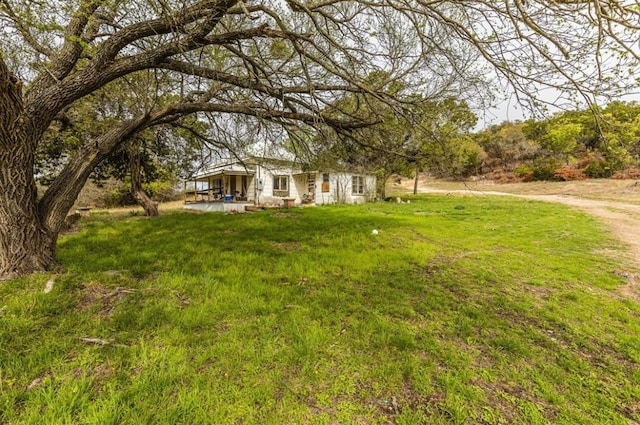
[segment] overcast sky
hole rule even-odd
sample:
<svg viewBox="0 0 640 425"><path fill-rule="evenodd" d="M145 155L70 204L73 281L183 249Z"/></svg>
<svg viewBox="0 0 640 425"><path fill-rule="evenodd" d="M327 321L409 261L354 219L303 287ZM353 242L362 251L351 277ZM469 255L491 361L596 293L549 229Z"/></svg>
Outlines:
<svg viewBox="0 0 640 425"><path fill-rule="evenodd" d="M496 108L491 108L485 111L476 111L478 118L478 124L475 130L479 130L507 121L523 121L534 116L532 112L519 104L514 95L498 104ZM558 101L556 96L549 93L542 92L541 96L548 102L554 103L558 106L548 105L549 113L552 113L564 110L569 110L582 109L578 106L569 104L566 102ZM635 101L640 102L640 92L628 95L622 97L617 100L626 101ZM607 102L601 102L602 106L606 106Z"/></svg>

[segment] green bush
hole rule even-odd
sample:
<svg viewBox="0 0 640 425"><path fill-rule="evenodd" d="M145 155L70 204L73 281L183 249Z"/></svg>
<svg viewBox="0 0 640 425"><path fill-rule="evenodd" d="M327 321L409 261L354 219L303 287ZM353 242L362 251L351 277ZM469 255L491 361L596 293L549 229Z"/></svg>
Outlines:
<svg viewBox="0 0 640 425"><path fill-rule="evenodd" d="M608 178L612 176L614 171L607 160L603 158L592 158L584 170L585 175L590 178Z"/></svg>
<svg viewBox="0 0 640 425"><path fill-rule="evenodd" d="M515 174L522 178L524 178L532 174L534 169L530 166L525 164L519 164L514 171Z"/></svg>
<svg viewBox="0 0 640 425"><path fill-rule="evenodd" d="M554 178L555 167L548 165L538 165L533 168L532 173L533 180L538 181L549 180L553 180Z"/></svg>
<svg viewBox="0 0 640 425"><path fill-rule="evenodd" d="M548 158L544 159L540 159L535 161L532 169L531 170L531 176L532 180L537 181L544 181L555 180L555 171L560 165L559 161L555 158Z"/></svg>

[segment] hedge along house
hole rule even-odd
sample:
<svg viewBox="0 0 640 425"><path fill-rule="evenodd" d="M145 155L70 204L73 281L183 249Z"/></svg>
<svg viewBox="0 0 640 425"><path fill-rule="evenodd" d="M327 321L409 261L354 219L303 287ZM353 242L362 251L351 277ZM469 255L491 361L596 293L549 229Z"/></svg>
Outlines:
<svg viewBox="0 0 640 425"><path fill-rule="evenodd" d="M308 204L363 203L376 197L376 176L356 172L323 170L307 171L292 161L269 158L251 157L243 160L229 161L208 166L196 173L192 179L185 183L185 208L207 211L243 211L248 207L290 207L297 204Z"/></svg>

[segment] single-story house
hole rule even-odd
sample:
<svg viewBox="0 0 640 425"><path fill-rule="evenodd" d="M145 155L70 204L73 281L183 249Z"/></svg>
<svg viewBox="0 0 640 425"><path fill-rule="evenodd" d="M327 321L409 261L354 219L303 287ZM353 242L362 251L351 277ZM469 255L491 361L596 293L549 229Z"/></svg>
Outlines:
<svg viewBox="0 0 640 425"><path fill-rule="evenodd" d="M184 183L186 196L185 208L213 211L244 211L245 206L284 206L289 207L295 204L310 204L363 203L376 197L376 176L363 173L344 171L322 170L306 171L292 161L269 158L250 157L242 160L225 161L205 167L195 174L190 181Z"/></svg>

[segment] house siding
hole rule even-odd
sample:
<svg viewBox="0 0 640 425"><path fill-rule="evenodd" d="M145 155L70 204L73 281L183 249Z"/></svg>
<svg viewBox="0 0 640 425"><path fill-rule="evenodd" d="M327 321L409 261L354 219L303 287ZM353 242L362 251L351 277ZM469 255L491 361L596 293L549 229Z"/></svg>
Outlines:
<svg viewBox="0 0 640 425"><path fill-rule="evenodd" d="M227 191L231 190L227 183L230 176L234 175L240 176L245 173L247 181L246 192L247 201L262 205L281 205L284 198L293 198L296 204L300 204L310 188L309 179L313 182L313 191L315 204L356 203L362 203L375 198L376 180L375 176L359 173L325 171L303 172L299 169L293 168L277 160L272 163L265 162L261 163L249 162L247 167L232 163L227 163L218 167L210 167L196 179L200 182L207 182L210 189L213 178L223 178ZM288 176L288 196L274 196L274 176ZM364 180L364 194L353 194L353 179L354 175L362 176ZM323 175L329 176L327 193L323 191ZM236 190L242 191L237 186L241 183L236 183ZM241 181L242 177L235 177ZM258 185L261 180L262 186Z"/></svg>
<svg viewBox="0 0 640 425"><path fill-rule="evenodd" d="M345 203L362 203L375 198L376 180L374 176L358 174L344 173L326 173L316 172L315 197L315 204L322 204ZM358 175L364 177L365 193L361 195L352 193L353 176ZM329 191L324 193L322 189L323 179L323 174L329 174Z"/></svg>
<svg viewBox="0 0 640 425"><path fill-rule="evenodd" d="M292 170L284 167L270 167L258 166L254 182L254 189L259 203L269 203L280 204L284 198L294 198L296 203L300 203L302 199L302 193L299 193L293 174L292 176ZM288 177L288 196L278 196L274 195L274 190L273 181L275 176L284 176ZM260 179L263 183L262 190L258 190L256 186L255 186Z"/></svg>

